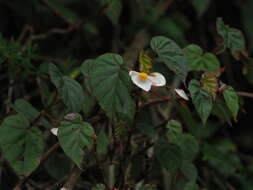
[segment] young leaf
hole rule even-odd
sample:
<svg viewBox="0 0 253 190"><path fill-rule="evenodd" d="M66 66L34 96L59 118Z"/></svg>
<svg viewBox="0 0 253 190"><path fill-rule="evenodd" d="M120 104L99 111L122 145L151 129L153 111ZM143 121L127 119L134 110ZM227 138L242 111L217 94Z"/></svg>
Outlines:
<svg viewBox="0 0 253 190"><path fill-rule="evenodd" d="M142 50L139 55L139 62L140 68L140 72L150 73L152 69L152 58L149 56L148 51L146 51Z"/></svg>
<svg viewBox="0 0 253 190"><path fill-rule="evenodd" d="M189 64L190 70L203 71L214 72L219 70L220 66L219 60L217 58L214 54L210 53L204 53L202 49L202 48L197 45L193 44L190 44L192 45L188 45L185 49L184 47L184 52L188 60Z"/></svg>
<svg viewBox="0 0 253 190"><path fill-rule="evenodd" d="M185 57L181 48L173 41L172 40L162 36L156 36L151 39L151 43L150 44L153 51L157 53L158 57L159 60L165 63L166 66L170 69L184 82L187 75L188 69L187 61Z"/></svg>
<svg viewBox="0 0 253 190"><path fill-rule="evenodd" d="M215 74L207 72L205 73L203 73L201 77L201 85L203 89L204 89L212 95L214 99L216 96L216 94L219 86L219 82L218 78Z"/></svg>
<svg viewBox="0 0 253 190"><path fill-rule="evenodd" d="M172 173L176 171L177 169L181 167L182 159L182 154L181 150L179 146L168 143L166 141L160 140L155 146L155 155L161 165L170 172Z"/></svg>
<svg viewBox="0 0 253 190"><path fill-rule="evenodd" d="M212 109L213 104L212 95L210 94L205 90L201 88L200 87L200 83L196 80L194 79L190 81L190 83L188 89L190 92L193 103L204 125L206 122L206 121L210 114Z"/></svg>
<svg viewBox="0 0 253 190"><path fill-rule="evenodd" d="M230 86L223 91L223 96L227 105L233 116L235 120L236 120L239 108L239 104L238 100L239 102L238 96L234 89L232 89L234 88Z"/></svg>
<svg viewBox="0 0 253 190"><path fill-rule="evenodd" d="M233 56L237 59L239 59L240 55L241 54L245 54L245 39L241 31L237 29L230 27L223 22L222 18L218 18L216 24L218 34L223 38L224 48L229 48Z"/></svg>
<svg viewBox="0 0 253 190"><path fill-rule="evenodd" d="M27 175L33 171L40 163L40 158L43 152L44 143L43 142L43 136L40 130L36 126L30 127L29 122L26 117L21 114L10 116L5 119L0 127L0 143L3 153L4 157L8 160L10 164L15 170L18 174L23 175Z"/></svg>
<svg viewBox="0 0 253 190"><path fill-rule="evenodd" d="M132 104L133 106L133 102L130 96L131 84L130 78L127 71L123 66L123 61L122 57L116 54L108 53L97 58L92 69L90 73L91 79L90 83L94 94L98 100L100 105L106 112L109 118L113 119L112 118L119 115L120 113L124 113L128 115L128 119L133 117L132 111L124 112L129 109Z"/></svg>
<svg viewBox="0 0 253 190"><path fill-rule="evenodd" d="M179 124L179 122L175 120L170 120L172 121L169 121L166 127L167 129L168 127L167 137L169 138L170 142L174 143L179 142L177 141L181 138L183 131L181 124L180 122Z"/></svg>
<svg viewBox="0 0 253 190"><path fill-rule="evenodd" d="M58 135L59 140L60 144L67 156L68 156L79 166L77 167L81 167L81 163L84 155L84 148L92 146L93 142L92 135L94 135L94 131L91 125L88 123L78 120L75 120L71 121L62 121L59 128Z"/></svg>

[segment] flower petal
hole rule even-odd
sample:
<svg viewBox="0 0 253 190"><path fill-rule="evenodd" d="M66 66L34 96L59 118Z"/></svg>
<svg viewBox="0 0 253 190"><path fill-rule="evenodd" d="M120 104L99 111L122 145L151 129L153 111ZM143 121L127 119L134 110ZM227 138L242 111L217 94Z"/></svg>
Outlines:
<svg viewBox="0 0 253 190"><path fill-rule="evenodd" d="M139 73L135 71L130 71L129 74L130 75L132 80L135 85L146 91L149 91L150 90L152 85L152 81L150 80L140 80L138 76Z"/></svg>
<svg viewBox="0 0 253 190"><path fill-rule="evenodd" d="M58 128L53 128L49 131L52 131L50 132L56 136L57 136L58 132Z"/></svg>
<svg viewBox="0 0 253 190"><path fill-rule="evenodd" d="M177 94L182 98L188 101L189 99L185 92L183 91L185 90L174 88L176 89L174 89Z"/></svg>
<svg viewBox="0 0 253 190"><path fill-rule="evenodd" d="M150 79L152 81L152 85L155 86L164 86L166 84L166 80L164 76L160 73L156 72L152 73L149 75L151 76Z"/></svg>

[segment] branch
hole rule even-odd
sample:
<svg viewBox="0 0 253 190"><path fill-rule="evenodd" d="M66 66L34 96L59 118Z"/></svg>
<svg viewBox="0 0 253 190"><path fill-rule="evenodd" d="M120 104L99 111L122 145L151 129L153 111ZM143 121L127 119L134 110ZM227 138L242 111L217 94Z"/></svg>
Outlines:
<svg viewBox="0 0 253 190"><path fill-rule="evenodd" d="M253 98L253 93L246 92L238 91L237 94L244 97Z"/></svg>
<svg viewBox="0 0 253 190"><path fill-rule="evenodd" d="M36 169L38 169L45 161L59 146L59 143L54 144L42 157L41 157L39 165ZM14 190L22 190L22 185L32 176L33 172L31 173L20 180L16 186L15 185Z"/></svg>
<svg viewBox="0 0 253 190"><path fill-rule="evenodd" d="M45 39L54 34L65 34L69 33L73 31L77 28L80 23L79 23L75 25L70 25L65 29L57 28L53 28L45 33L38 34L36 35L32 35L30 38L31 41L36 40Z"/></svg>
<svg viewBox="0 0 253 190"><path fill-rule="evenodd" d="M75 166L72 173L70 175L67 181L61 189L66 190L72 190L74 187L78 179L82 173L83 171L79 168L76 166Z"/></svg>

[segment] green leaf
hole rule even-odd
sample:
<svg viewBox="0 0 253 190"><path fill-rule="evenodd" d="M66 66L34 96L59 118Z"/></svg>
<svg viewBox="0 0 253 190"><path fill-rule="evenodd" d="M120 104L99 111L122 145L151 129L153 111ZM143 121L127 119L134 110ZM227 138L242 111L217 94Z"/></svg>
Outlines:
<svg viewBox="0 0 253 190"><path fill-rule="evenodd" d="M135 115L136 107L135 103L131 98L127 98L124 103L123 106L124 109L118 112L118 118L126 122L127 122L127 124L131 125L133 121Z"/></svg>
<svg viewBox="0 0 253 190"><path fill-rule="evenodd" d="M233 88L233 87L230 86L223 91L223 96L227 105L233 116L235 120L236 120L239 108L239 104L238 100L239 102L238 96L236 92Z"/></svg>
<svg viewBox="0 0 253 190"><path fill-rule="evenodd" d="M60 88L62 86L63 82L63 76L59 69L55 65L51 63L50 65L49 63L49 72L50 78L54 85L58 88Z"/></svg>
<svg viewBox="0 0 253 190"><path fill-rule="evenodd" d="M44 1L50 8L54 10L54 12L57 12L64 20L70 24L76 24L79 20L78 14L77 16L76 13L63 5L62 3L56 0L44 0Z"/></svg>
<svg viewBox="0 0 253 190"><path fill-rule="evenodd" d="M116 54L108 53L97 58L94 64L90 73L91 81L90 81L93 93L96 97L100 105L106 112L109 118L113 119L116 115L118 117L122 113L126 114L128 118L132 119L134 114L132 113L135 111L129 111L133 109L133 101L130 96L131 84L130 78L127 70L123 66L123 61L122 57Z"/></svg>
<svg viewBox="0 0 253 190"><path fill-rule="evenodd" d="M105 190L106 188L104 184L96 184L95 186L90 189L92 190Z"/></svg>
<svg viewBox="0 0 253 190"><path fill-rule="evenodd" d="M208 8L209 4L210 4L210 0L193 0L192 2L193 6L195 9L197 13L199 18L203 15Z"/></svg>
<svg viewBox="0 0 253 190"><path fill-rule="evenodd" d="M189 182L185 185L183 190L199 190L199 189L198 185L194 182L190 182L192 181Z"/></svg>
<svg viewBox="0 0 253 190"><path fill-rule="evenodd" d="M40 114L40 112L30 104L30 103L23 99L19 99L15 101L14 105L12 105L13 109L19 113L23 114L30 122L34 121ZM40 119L42 120L38 122L38 124L47 127L51 127L51 125L47 120L43 118L44 119Z"/></svg>
<svg viewBox="0 0 253 190"><path fill-rule="evenodd" d="M155 146L155 155L160 164L169 172L174 173L177 169L181 167L182 159L182 154L181 150L179 146L168 143L166 141L160 140Z"/></svg>
<svg viewBox="0 0 253 190"><path fill-rule="evenodd" d="M58 69L54 64L50 64L49 69L50 76L51 80L57 88L59 93L61 96L65 105L67 106L70 112L78 112L83 108L84 100L84 94L83 90L81 86L78 82L71 78L67 76L62 76L61 72Z"/></svg>
<svg viewBox="0 0 253 190"><path fill-rule="evenodd" d="M243 35L241 31L237 29L231 27L227 25L226 26L222 19L223 18L218 18L216 24L218 34L223 38L224 48L229 48L233 56L237 59L239 59L240 55L241 54L245 54L246 50L245 49L245 40Z"/></svg>
<svg viewBox="0 0 253 190"><path fill-rule="evenodd" d="M105 12L106 16L110 19L113 24L116 25L118 24L119 19L122 9L122 0L95 0L101 4L101 6L106 7Z"/></svg>
<svg viewBox="0 0 253 190"><path fill-rule="evenodd" d="M151 39L151 43L150 44L153 51L157 53L158 57L158 61L159 60L165 63L166 66L170 69L184 82L187 75L188 69L187 61L181 48L172 40L162 36L156 36Z"/></svg>
<svg viewBox="0 0 253 190"><path fill-rule="evenodd" d="M223 100L217 99L216 99L213 105L212 114L213 115L217 116L220 120L224 120L224 121L228 122L229 125L232 125L231 122L232 115L228 108Z"/></svg>
<svg viewBox="0 0 253 190"><path fill-rule="evenodd" d="M199 145L198 142L195 137L189 134L184 134L179 140L177 143L180 147L182 151L183 159L184 162L192 162L195 158L198 153L199 149Z"/></svg>
<svg viewBox="0 0 253 190"><path fill-rule="evenodd" d="M239 157L235 154L230 151L232 150L223 150L218 148L222 146L223 145L215 145L205 144L202 153L203 151L203 160L205 160L209 162L209 164L210 164L218 170L222 175L226 176L230 176L234 174L241 168L242 168L242 164Z"/></svg>
<svg viewBox="0 0 253 190"><path fill-rule="evenodd" d="M34 126L30 127L29 122L21 113L16 115L10 116L5 119L0 127L0 143L3 153L4 157L8 160L10 164L15 170L18 174L23 175L27 175L37 168L40 162L40 158L43 152L44 143L43 142L43 136L40 130Z"/></svg>
<svg viewBox="0 0 253 190"><path fill-rule="evenodd" d="M95 97L90 94L86 88L83 92L84 92L84 96L85 102L83 105L83 109L82 110L84 114L85 117L88 118L90 114L91 114L93 109L96 104L96 100Z"/></svg>
<svg viewBox="0 0 253 190"><path fill-rule="evenodd" d="M62 121L59 128L58 134L59 142L61 146L66 154L68 156L80 167L81 167L81 163L85 153L83 149L87 147L88 147L92 146L93 142L92 136L95 132L90 124L79 120L74 120L72 121Z"/></svg>
<svg viewBox="0 0 253 190"><path fill-rule="evenodd" d="M202 49L202 48L197 45L193 44L190 45L188 45L185 49L184 47L184 52L188 60L189 64L190 70L202 71L206 71L213 72L218 71L220 67L220 65L219 61L215 55L211 53L204 53Z"/></svg>
<svg viewBox="0 0 253 190"><path fill-rule="evenodd" d="M201 88L199 82L196 80L194 79L190 81L190 83L188 89L190 92L193 103L199 115L202 120L203 124L205 124L207 119L209 116L211 112L213 104L212 95L210 94L205 90Z"/></svg>
<svg viewBox="0 0 253 190"><path fill-rule="evenodd" d="M122 8L122 4L121 0L109 0L109 5L107 6L106 13L107 16L111 21L114 25L117 25L118 23Z"/></svg>
<svg viewBox="0 0 253 190"><path fill-rule="evenodd" d="M67 76L64 76L63 79L63 85L57 90L59 90L59 94L62 96L63 100L63 101L68 108L70 112L78 112L83 108L84 100L84 95L83 90L79 83L75 80Z"/></svg>
<svg viewBox="0 0 253 190"><path fill-rule="evenodd" d="M197 169L193 164L188 162L184 162L182 165L181 170L185 177L190 181L194 182L196 181L198 176Z"/></svg>
<svg viewBox="0 0 253 190"><path fill-rule="evenodd" d="M170 142L174 143L178 142L178 141L181 137L183 133L183 129L182 128L181 123L175 120L170 120L172 121L169 121L166 127L168 130L167 135L170 141Z"/></svg>
<svg viewBox="0 0 253 190"><path fill-rule="evenodd" d="M95 60L91 59L86 59L88 60L85 60L82 64L80 69L85 78L89 79L90 77L90 73L94 64L95 64Z"/></svg>
<svg viewBox="0 0 253 190"><path fill-rule="evenodd" d="M98 135L97 140L97 152L100 153L104 154L107 153L107 149L109 144L109 140L106 134L104 129L101 129Z"/></svg>

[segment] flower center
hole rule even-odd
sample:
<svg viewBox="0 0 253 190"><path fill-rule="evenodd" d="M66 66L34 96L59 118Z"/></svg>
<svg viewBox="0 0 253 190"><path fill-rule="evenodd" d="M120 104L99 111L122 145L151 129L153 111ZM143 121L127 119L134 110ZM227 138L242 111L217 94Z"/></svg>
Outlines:
<svg viewBox="0 0 253 190"><path fill-rule="evenodd" d="M148 76L149 75L143 72L142 72L138 74L138 77L139 79L144 81L147 80Z"/></svg>

